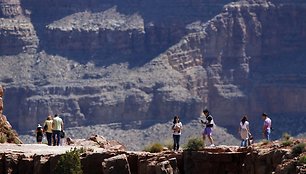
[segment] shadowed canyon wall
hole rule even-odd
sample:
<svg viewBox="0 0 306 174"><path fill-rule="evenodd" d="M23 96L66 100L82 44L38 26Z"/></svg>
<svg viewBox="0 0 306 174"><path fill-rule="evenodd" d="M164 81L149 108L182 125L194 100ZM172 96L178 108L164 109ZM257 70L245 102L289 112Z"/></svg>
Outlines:
<svg viewBox="0 0 306 174"><path fill-rule="evenodd" d="M124 122L140 120L155 120L162 121L169 120L175 114L179 114L185 120L198 117L203 108L209 108L215 117L217 124L229 128L236 127L242 114L246 113L255 121L263 110L283 124L289 123L287 115L296 118L298 131L304 131L305 97L306 92L304 70L305 65L306 31L305 11L306 3L302 1L239 1L235 2L218 0L140 1L135 0L125 1L76 1L0 0L0 34L1 82L6 88L5 100L7 105L4 112L10 113L10 121L19 130L28 130L33 128L37 122L43 121L48 114L60 113L68 126L72 126L116 122ZM280 132L288 128L279 128ZM290 132L297 133L295 129Z"/></svg>

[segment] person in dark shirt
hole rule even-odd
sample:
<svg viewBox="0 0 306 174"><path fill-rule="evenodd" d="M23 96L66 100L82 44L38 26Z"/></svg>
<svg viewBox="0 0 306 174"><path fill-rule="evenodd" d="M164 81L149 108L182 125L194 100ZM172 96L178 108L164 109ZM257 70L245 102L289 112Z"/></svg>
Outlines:
<svg viewBox="0 0 306 174"><path fill-rule="evenodd" d="M204 116L205 114L206 119L205 121L201 120L201 123L205 126L203 131L203 135L204 145L205 143L206 136L207 136L211 144L210 146L213 147L215 146L214 143L212 136L213 129L214 125L213 117L212 117L207 109L206 108L203 112Z"/></svg>
<svg viewBox="0 0 306 174"><path fill-rule="evenodd" d="M43 130L41 125L39 123L36 129L36 140L38 144L41 144L42 143L43 135Z"/></svg>

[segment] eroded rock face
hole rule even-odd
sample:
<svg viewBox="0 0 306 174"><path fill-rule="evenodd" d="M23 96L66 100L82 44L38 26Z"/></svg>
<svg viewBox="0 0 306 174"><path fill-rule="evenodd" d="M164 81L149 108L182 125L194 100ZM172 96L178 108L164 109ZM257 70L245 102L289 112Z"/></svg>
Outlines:
<svg viewBox="0 0 306 174"><path fill-rule="evenodd" d="M114 174L118 173L127 174L131 174L130 168L129 165L127 158L128 157L124 154L120 155L118 155L104 160L103 164L102 162L103 169L103 173L108 174Z"/></svg>
<svg viewBox="0 0 306 174"><path fill-rule="evenodd" d="M304 105L305 82L304 71L305 61L303 57L305 53L305 1L240 1L234 2L223 0L218 1L206 0L189 1L185 0L176 1L170 0L124 2L120 1L106 1L102 3L96 0L84 1L37 1L7 1L1 0L0 44L1 71L0 78L7 86L6 112L11 116L10 121L19 130L25 131L32 129L48 115L58 113L63 117L67 126L74 126L116 122L128 122L138 120L149 120L164 121L177 114L186 119L198 117L204 108L210 108L217 124L229 128L236 127L243 113L248 113L253 120L258 120L257 116L264 111L270 113L283 123L288 121L286 115L294 115L298 117L306 112ZM296 123L299 131L305 131L304 125L305 119ZM35 53L38 47L40 53Z"/></svg>
<svg viewBox="0 0 306 174"><path fill-rule="evenodd" d="M239 120L241 113L250 113L251 117L255 119L263 111L269 111L273 113L284 112L295 113L293 112L305 113L304 109L294 107L304 102L301 96L297 96L295 92L288 92L289 88L294 91L299 91L298 94L305 93L302 89L304 85L298 81L303 81L304 77L298 75L298 71L304 69L299 65L293 65L293 62L301 62L304 66L304 61L301 61L301 57L305 52L301 51L306 45L302 40L305 40L305 24L300 25L305 13L305 4L300 2L295 3L269 2L265 1L251 2L244 2L238 3L231 3L225 6L223 12L218 15L209 22L197 25L203 29L195 33L190 34L182 39L179 44L169 49L165 54L173 68L189 76L191 69L201 67L205 69L206 82L199 76L193 79L199 83L190 83L190 88L195 90L206 101L209 108L213 108L218 123L222 125L234 125L235 120ZM202 92L206 88L209 92L206 94ZM300 33L299 38L295 33ZM290 30L298 26L298 29ZM293 42L294 46L290 46ZM295 99L291 100L293 96Z"/></svg>
<svg viewBox="0 0 306 174"><path fill-rule="evenodd" d="M38 46L39 41L36 35L36 31L35 31L30 19L24 16L22 8L19 0L1 0L0 3L0 56L7 55L14 55L18 54L22 52L35 53Z"/></svg>
<svg viewBox="0 0 306 174"><path fill-rule="evenodd" d="M22 9L20 5L20 0L1 0L0 3L0 18L5 18L18 16L22 14Z"/></svg>

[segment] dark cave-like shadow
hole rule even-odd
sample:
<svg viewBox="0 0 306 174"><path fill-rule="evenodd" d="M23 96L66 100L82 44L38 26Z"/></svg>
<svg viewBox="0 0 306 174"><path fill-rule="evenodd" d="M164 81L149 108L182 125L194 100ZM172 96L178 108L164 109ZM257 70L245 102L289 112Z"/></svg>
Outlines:
<svg viewBox="0 0 306 174"><path fill-rule="evenodd" d="M231 2L230 0L201 0L194 2L183 0L154 0L156 1L132 0L123 1L117 0L105 0L102 2L99 0L55 0L51 1L29 0L23 0L21 3L23 9L31 11L31 19L39 39L40 43L38 52L43 50L52 55L58 55L63 56L81 63L85 63L89 61L93 61L98 65L103 66L107 66L114 63L128 62L130 67L135 67L140 66L148 62L166 50L172 45L178 42L182 37L188 33L186 25L196 21L206 21L210 19L220 12L225 4ZM132 48L130 52L124 54L121 49L115 47L111 48L87 50L89 49L80 50L66 49L62 50L55 47L47 41L51 41L53 36L48 38L47 35L46 26L51 23L72 14L80 12L89 11L93 13L102 12L115 6L117 10L120 14L128 15L139 14L144 20L145 30L142 42L143 47L140 51ZM137 47L137 45L131 45L131 47Z"/></svg>

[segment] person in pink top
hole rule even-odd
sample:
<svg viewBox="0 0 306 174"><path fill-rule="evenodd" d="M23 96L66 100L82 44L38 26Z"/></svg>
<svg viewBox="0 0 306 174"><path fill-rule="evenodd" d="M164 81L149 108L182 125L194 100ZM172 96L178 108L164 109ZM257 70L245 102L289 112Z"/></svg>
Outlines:
<svg viewBox="0 0 306 174"><path fill-rule="evenodd" d="M269 141L270 141L271 137L270 137L272 125L272 121L268 116L266 113L262 113L262 119L264 120L263 129L262 128L263 132L263 137Z"/></svg>

